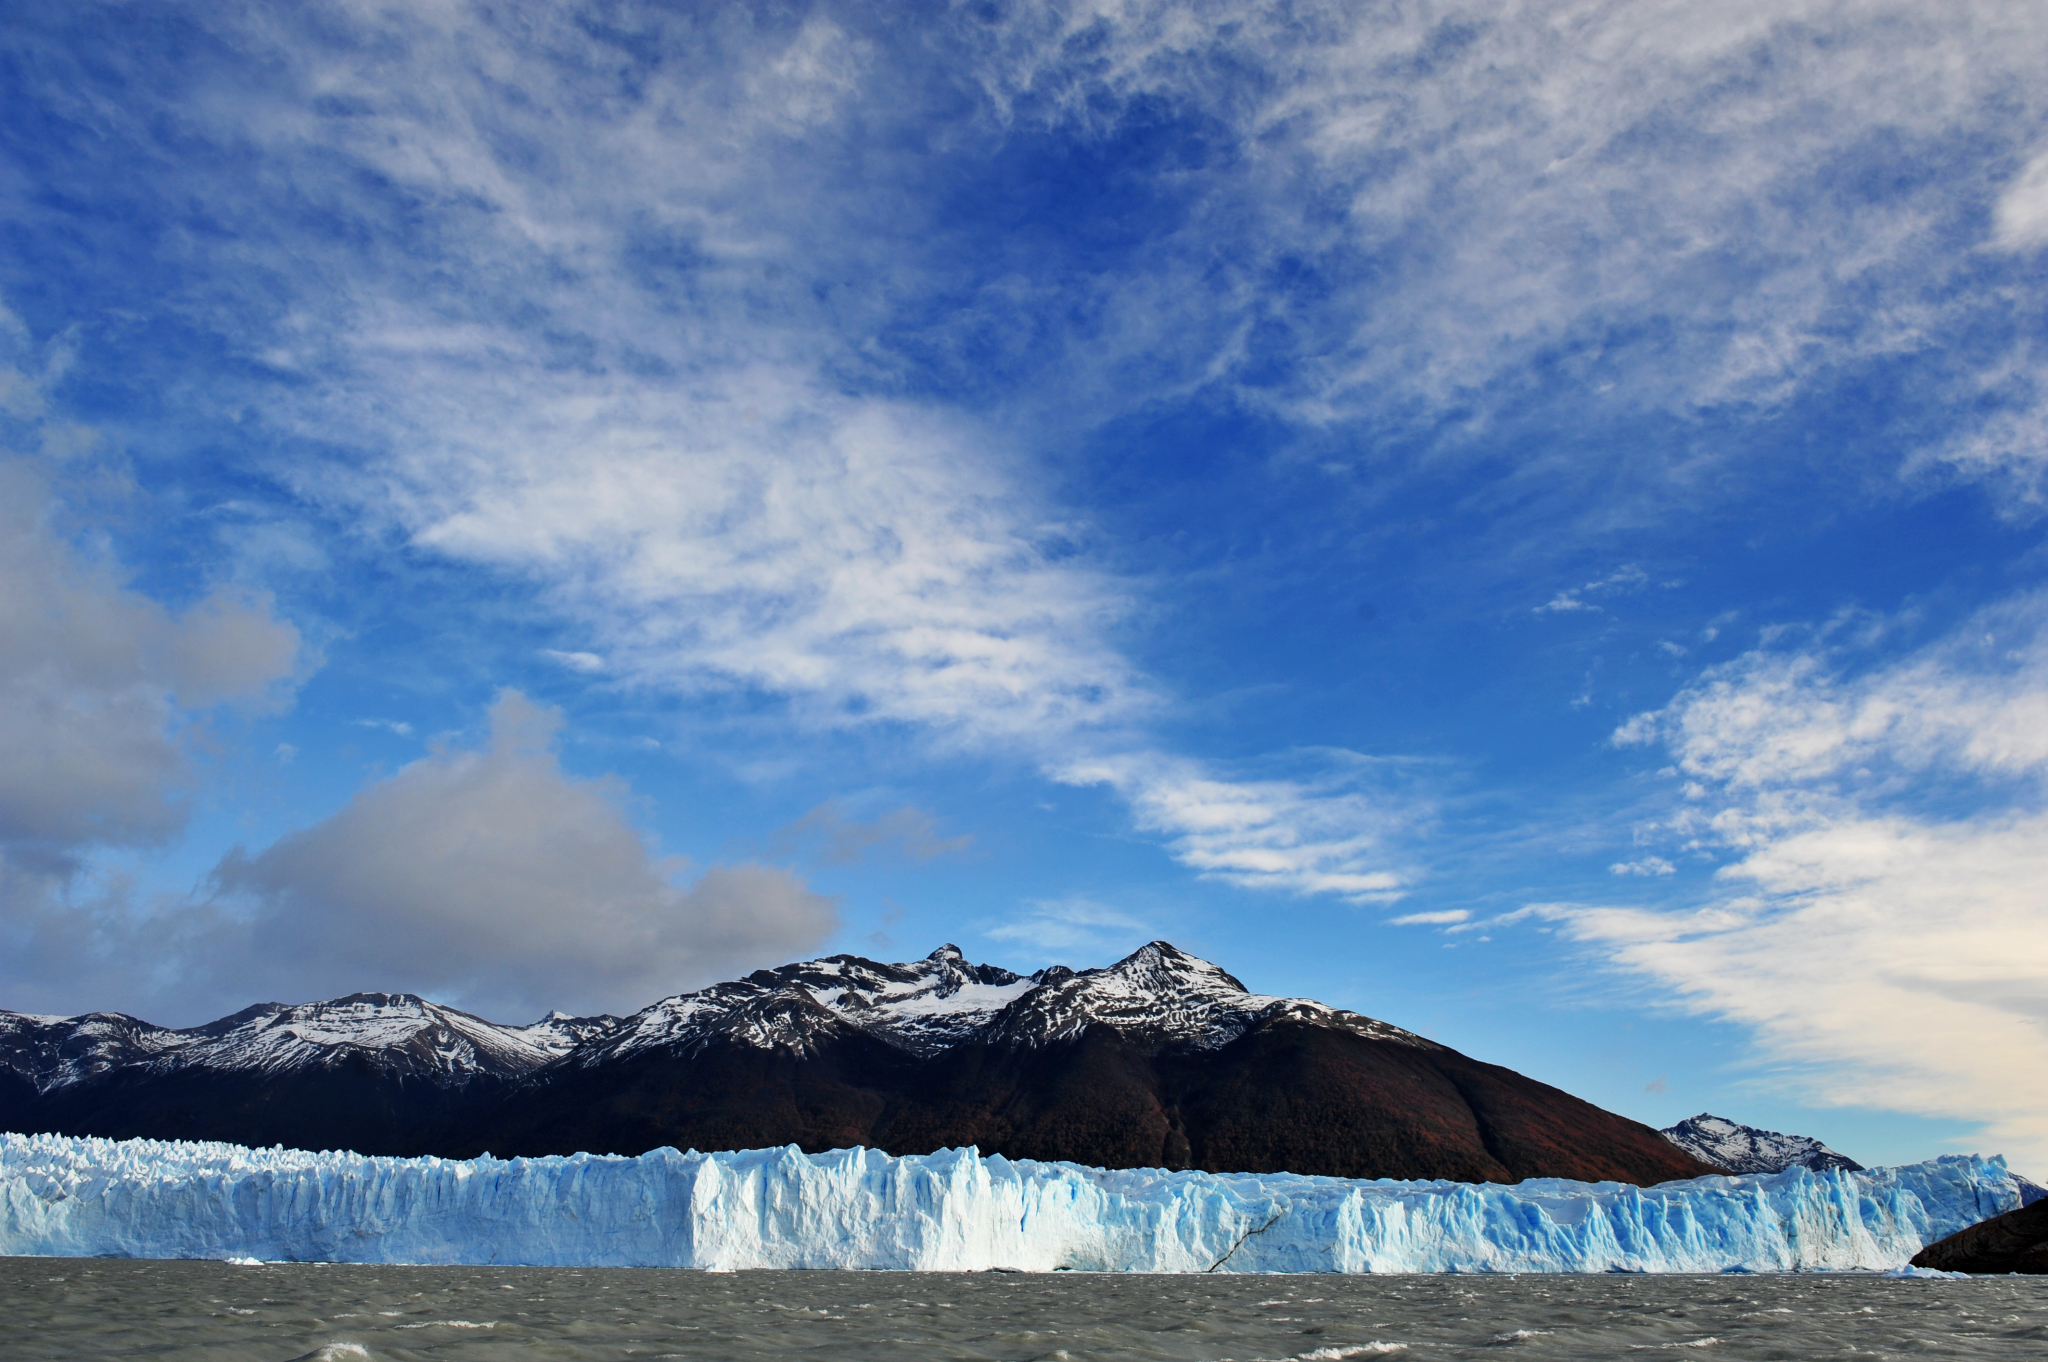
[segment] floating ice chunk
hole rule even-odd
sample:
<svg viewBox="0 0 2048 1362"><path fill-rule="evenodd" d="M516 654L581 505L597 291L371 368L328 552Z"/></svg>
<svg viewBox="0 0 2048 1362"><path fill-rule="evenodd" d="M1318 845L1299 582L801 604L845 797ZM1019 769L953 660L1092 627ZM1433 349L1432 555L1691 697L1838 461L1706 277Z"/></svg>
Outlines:
<svg viewBox="0 0 2048 1362"><path fill-rule="evenodd" d="M1889 1278L1915 1278L1971 1280L1971 1274L1962 1272L1953 1272L1936 1269L1923 1268L1909 1264L1904 1266L1885 1270L1882 1275Z"/></svg>
<svg viewBox="0 0 2048 1362"><path fill-rule="evenodd" d="M2020 1203L2003 1160L1958 1155L1898 1168L1702 1178L1652 1187L1539 1179L1515 1185L1109 1169L983 1156L969 1148L901 1158L862 1148L807 1155L796 1149L494 1160L402 1159L195 1143L0 1134L0 1253L316 1261L757 1268L1203 1272L1692 1272L1899 1268L1924 1245Z"/></svg>

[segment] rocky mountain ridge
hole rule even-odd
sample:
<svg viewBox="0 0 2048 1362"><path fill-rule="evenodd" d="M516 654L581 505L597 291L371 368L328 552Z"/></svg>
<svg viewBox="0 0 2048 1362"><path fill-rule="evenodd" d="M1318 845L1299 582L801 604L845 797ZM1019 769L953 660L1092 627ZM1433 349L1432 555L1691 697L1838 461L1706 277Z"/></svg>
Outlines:
<svg viewBox="0 0 2048 1362"><path fill-rule="evenodd" d="M973 1144L988 1152L1098 1164L1508 1181L1539 1175L1648 1182L1712 1171L1653 1130L1389 1024L1310 1000L1253 994L1224 969L1156 941L1111 966L1079 971L1057 966L1026 975L970 962L950 944L917 961L891 965L845 954L787 965L662 1000L626 1018L550 1016L526 1027L505 1026L407 994L364 994L297 1006L262 1004L205 1026L173 1030L110 1013L63 1019L0 1013L0 1124L15 1131L202 1139L400 1154L639 1152L666 1144L711 1149L798 1144L809 1151L860 1144L905 1154Z"/></svg>
<svg viewBox="0 0 2048 1362"><path fill-rule="evenodd" d="M458 1084L475 1075L506 1077L527 1074L618 1028L618 1017L572 1018L556 1012L525 1027L504 1026L409 994L362 993L331 1000L295 1005L261 1003L202 1026L175 1029L155 1026L124 1014L96 1013L64 1019L0 1011L0 1068L45 1094L130 1069L165 1075L186 1070L261 1074L325 1068L364 1060L389 1073Z"/></svg>
<svg viewBox="0 0 2048 1362"><path fill-rule="evenodd" d="M1265 1018L1279 1016L1424 1048L1435 1044L1397 1027L1307 999L1256 995L1218 967L1157 940L1111 966L1079 971L1056 965L1027 976L969 961L950 943L918 961L891 965L844 954L791 964L660 1000L630 1016L571 1017L557 1012L525 1027L500 1024L408 994L365 993L302 1005L259 1004L198 1028L164 1029L122 1014L97 1013L66 1019L0 1011L0 1071L12 1071L44 1093L125 1068L271 1073L366 1061L391 1072L456 1085L476 1076L521 1077L559 1059L589 1069L652 1050L692 1053L722 1042L805 1057L827 1038L860 1032L923 1059L978 1037L1025 1049L1077 1039L1092 1026L1104 1026L1155 1051L1174 1046L1209 1050L1228 1043Z"/></svg>

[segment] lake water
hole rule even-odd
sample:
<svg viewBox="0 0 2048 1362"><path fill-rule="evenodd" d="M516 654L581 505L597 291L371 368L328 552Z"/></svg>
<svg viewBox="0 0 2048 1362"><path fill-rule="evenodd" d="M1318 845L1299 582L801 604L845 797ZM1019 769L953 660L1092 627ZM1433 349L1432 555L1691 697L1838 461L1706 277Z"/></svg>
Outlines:
<svg viewBox="0 0 2048 1362"><path fill-rule="evenodd" d="M2048 1358L2048 1278L1897 1280L1866 1277L1510 1277L1154 1276L767 1272L717 1274L672 1270L305 1265L239 1266L210 1262L0 1258L0 1357L9 1362L92 1358L207 1359L211 1362L386 1359L993 1359L1329 1362L1390 1355L1405 1359L1641 1359L1650 1351L1717 1359Z"/></svg>

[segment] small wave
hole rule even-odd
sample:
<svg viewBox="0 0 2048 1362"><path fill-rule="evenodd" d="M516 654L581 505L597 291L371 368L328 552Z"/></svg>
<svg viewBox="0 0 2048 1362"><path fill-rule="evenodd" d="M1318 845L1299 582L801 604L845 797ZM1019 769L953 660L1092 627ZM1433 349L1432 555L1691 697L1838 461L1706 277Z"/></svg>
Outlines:
<svg viewBox="0 0 2048 1362"><path fill-rule="evenodd" d="M1309 1352L1296 1355L1295 1362L1343 1362L1341 1360L1407 1350L1408 1345L1401 1343L1390 1343L1374 1341L1365 1344L1336 1347L1321 1347Z"/></svg>
<svg viewBox="0 0 2048 1362"><path fill-rule="evenodd" d="M318 1349L289 1360L289 1362L368 1362L372 1355L365 1346L351 1342L338 1342L324 1345Z"/></svg>
<svg viewBox="0 0 2048 1362"><path fill-rule="evenodd" d="M463 1329L494 1329L499 1326L497 1321L483 1322L474 1322L463 1320L444 1320L440 1321L425 1321L399 1325L395 1328L408 1330L436 1327L445 1327Z"/></svg>
<svg viewBox="0 0 2048 1362"><path fill-rule="evenodd" d="M1657 1350L1677 1348L1703 1348L1721 1345L1721 1340L1715 1337L1710 1336L1694 1340L1654 1345L1630 1345L1634 1350Z"/></svg>
<svg viewBox="0 0 2048 1362"><path fill-rule="evenodd" d="M1534 1337L1551 1335L1554 1331L1542 1330L1518 1329L1513 1331L1496 1334L1489 1342L1496 1344L1510 1344Z"/></svg>

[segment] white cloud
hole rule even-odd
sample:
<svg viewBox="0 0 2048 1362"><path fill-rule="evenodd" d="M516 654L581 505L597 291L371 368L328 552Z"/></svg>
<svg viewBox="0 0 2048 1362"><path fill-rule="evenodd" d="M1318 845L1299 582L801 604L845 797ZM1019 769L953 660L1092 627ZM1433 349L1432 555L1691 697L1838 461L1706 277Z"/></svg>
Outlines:
<svg viewBox="0 0 2048 1362"><path fill-rule="evenodd" d="M1075 751L1100 750L1159 710L1158 688L1109 641L1132 593L1091 554L1090 530L1037 492L1013 436L935 405L878 392L871 331L886 320L878 290L910 267L833 224L869 208L811 169L786 124L813 118L813 96L769 99L767 113L721 103L705 88L662 83L612 124L578 124L573 152L554 123L529 122L468 81L472 63L436 51L437 36L413 52L411 68L323 68L319 79L379 112L340 131L285 109L254 133L283 157L341 136L341 151L432 200L460 188L496 210L466 225L464 250L591 349L592 363L566 366L529 323L500 320L495 299L424 295L404 277L367 277L336 325L298 338L325 378L276 412L316 439L344 429L380 454L374 478L347 469L295 475L311 492L393 521L423 547L533 578L601 650L544 656L655 689L775 695L810 727L904 725L930 741L1021 756L1068 777ZM1140 827L1167 835L1184 864L1231 881L1372 901L1397 895L1400 878L1376 862L1372 834L1387 812L1326 782L1220 782L1139 744L1110 785L1134 799ZM873 54L826 25L808 25L786 45L727 54L741 84L761 89L800 77L825 102L857 99ZM583 77L494 32L501 62L524 69L535 108L579 105ZM687 259L687 291L651 292L641 277L650 232ZM549 184L504 161L484 125L502 118L543 149ZM810 280L841 279L833 308L819 310ZM316 189L353 212L353 188Z"/></svg>
<svg viewBox="0 0 2048 1362"><path fill-rule="evenodd" d="M1056 770L1099 769L1189 866L1230 880L1368 899L1397 894L1402 877L1372 846L1385 810L1316 781L1235 781L1135 749L1161 690L1114 642L1139 585L1119 579L1029 463L1032 451L1162 394L1220 385L1310 424L1441 416L1555 358L1605 401L1669 408L1775 400L1858 356L1929 352L1953 317L1951 225L1991 153L1951 154L2027 107L2048 39L2026 4L1716 5L1663 2L1591 6L1020 5L992 22L962 12L900 48L862 31L861 16L781 15L705 30L652 14L630 44L591 34L564 11L513 27L462 10L329 14L322 36L222 10L193 18L267 73L247 83L198 67L173 120L181 134L231 147L259 172L205 181L204 158L181 158L176 201L199 200L236 255L219 277L305 283L283 306L268 293L214 324L264 363L304 379L259 404L267 420L350 459L274 470L295 488L434 550L535 580L620 680L668 690L778 696L809 726L898 725L946 743L1019 752ZM1101 271L990 278L986 260L954 254L921 178L948 148L996 149L1007 130L1050 121L1097 130L1138 106L1187 116L1229 145L1207 168L1176 172L1189 209L1129 260ZM1931 170L1876 199L1824 189L1902 159ZM297 204L350 230L288 238L272 197L287 184ZM153 148L158 132L139 93L135 112L94 109L95 126ZM1275 385L1249 383L1267 332L1286 337L1294 361ZM1327 290L1272 290L1263 272L1293 262L1322 276ZM1647 339L1610 378L1605 355L1631 335ZM1591 608L1591 583L1546 608ZM1048 318L1090 316L1085 336Z"/></svg>
<svg viewBox="0 0 2048 1362"><path fill-rule="evenodd" d="M1063 527L1031 516L1030 501L993 465L987 441L957 423L892 403L852 401L786 388L771 396L754 388L746 397L778 412L759 428L739 417L737 397L571 401L555 409L528 408L502 430L465 433L479 448L443 447L436 462L413 456L419 542L452 554L542 576L565 613L601 628L613 670L661 688L753 688L791 698L804 722L836 726L905 722L974 746L1032 747L1075 728L1134 716L1149 702L1145 682L1104 640L1104 626L1125 608L1108 578L1048 549Z"/></svg>
<svg viewBox="0 0 2048 1362"><path fill-rule="evenodd" d="M601 655L584 651L563 651L552 649L542 649L539 655L573 671L585 674L594 674L604 671L607 663Z"/></svg>
<svg viewBox="0 0 2048 1362"><path fill-rule="evenodd" d="M2025 164L1998 200L1994 215L1996 245L2008 250L2026 250L2048 245L2048 152L2044 152Z"/></svg>
<svg viewBox="0 0 2048 1362"><path fill-rule="evenodd" d="M479 751L444 746L362 792L338 813L253 855L237 850L213 872L225 906L247 905L247 925L222 929L213 944L226 955L217 974L286 998L319 997L361 989L406 989L452 1000L490 1015L518 1019L548 1010L630 1010L652 999L814 950L837 925L837 906L785 871L751 865L715 866L685 885L686 862L656 855L620 812L625 788L616 780L580 781L561 772L552 747L560 716L507 691L491 709L491 742Z"/></svg>
<svg viewBox="0 0 2048 1362"><path fill-rule="evenodd" d="M2048 1096L2016 1077L2048 1068L2048 817L2041 812L2048 768L2048 598L2030 597L1979 613L1942 640L1903 658L1853 675L1854 647L1750 655L1709 673L1663 711L1631 721L1616 739L1667 744L1687 785L1687 798L1665 827L1674 841L1738 857L1721 869L1707 902L1669 909L1548 906L1533 911L1671 990L1684 1007L1753 1026L1759 1047L1808 1098L1988 1123L1982 1143L2011 1155L2023 1170L2048 1169Z"/></svg>
<svg viewBox="0 0 2048 1362"><path fill-rule="evenodd" d="M1647 585L1649 577L1637 567L1630 565L1579 587L1560 591L1549 601L1533 609L1536 614L1599 611L1604 608L1588 601L1584 597L1632 591Z"/></svg>
<svg viewBox="0 0 2048 1362"><path fill-rule="evenodd" d="M1952 439L1915 459L1911 467L1919 472L1939 466L1972 479L1995 483L2006 493L1993 505L2006 519L2025 522L2038 519L2048 505L2048 373L2039 372L2028 355L2026 364L2016 364L1981 386L1999 399L1995 409ZM1988 395L1982 391L1968 395L1981 399Z"/></svg>
<svg viewBox="0 0 2048 1362"><path fill-rule="evenodd" d="M1392 925L1448 925L1466 922L1471 915L1468 909L1423 912L1404 915L1392 919Z"/></svg>
<svg viewBox="0 0 2048 1362"><path fill-rule="evenodd" d="M1678 404L1776 399L1849 358L1918 348L1951 304L1958 216L1988 199L1988 165L2040 116L2036 73L2048 44L2026 0L1947 4L1717 3L1669 0L1592 4L1362 6L1109 1L1016 6L981 78L1026 115L1098 121L1154 100L1195 107L1241 136L1248 150L1177 242L1190 273L1131 303L1158 313L1147 340L1182 349L1229 326L1239 361L1257 359L1243 340L1259 322L1301 340L1303 383L1282 391L1305 414L1339 414L1398 393L1434 406L1507 377L1546 352L1583 373L1598 402ZM1334 292L1323 307L1260 289L1261 272L1287 258L1331 263ZM1930 177L1875 196L1835 188L1877 164L1925 166ZM1221 284L1193 273L1224 221L1237 227L1238 271ZM1636 327L1657 328L1628 366L1602 367ZM1358 283L1333 267L1362 257L1387 266ZM1228 320L1205 328L1191 315L1200 307ZM1219 70L1253 70L1261 81L1230 81Z"/></svg>
<svg viewBox="0 0 2048 1362"><path fill-rule="evenodd" d="M194 778L190 736L203 711L226 704L261 708L273 702L299 662L299 636L292 626L272 616L268 600L221 593L177 613L127 586L113 564L90 558L54 533L49 522L54 506L48 481L36 465L0 461L0 855L31 856L58 872L94 847L161 845L184 827Z"/></svg>
<svg viewBox="0 0 2048 1362"><path fill-rule="evenodd" d="M1980 777L2037 776L2048 759L2048 636L2043 629L2048 599L2029 597L1985 611L1943 642L1859 677L1841 675L1842 654L1828 651L1755 652L1708 672L1664 710L1635 716L1612 735L1618 746L1665 742L1685 776L1743 796L1745 803L1714 815L1718 834L1732 843L1830 813L1835 800L1898 791L1902 779L1945 770Z"/></svg>
<svg viewBox="0 0 2048 1362"><path fill-rule="evenodd" d="M1386 903L1404 896L1406 876L1388 867L1390 834L1413 826L1425 811L1419 802L1382 797L1357 787L1367 761L1352 754L1326 754L1350 759L1311 776L1291 779L1231 779L1193 761L1153 753L1079 760L1053 770L1055 778L1072 785L1108 785L1130 803L1138 828L1165 836L1174 858L1204 876L1244 887L1336 896L1355 903Z"/></svg>
<svg viewBox="0 0 2048 1362"><path fill-rule="evenodd" d="M1676 867L1668 860L1653 856L1626 862L1615 863L1609 867L1610 873L1617 876L1634 876L1657 877L1675 875Z"/></svg>

